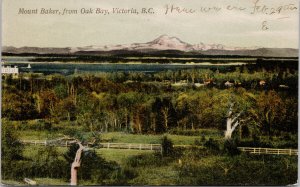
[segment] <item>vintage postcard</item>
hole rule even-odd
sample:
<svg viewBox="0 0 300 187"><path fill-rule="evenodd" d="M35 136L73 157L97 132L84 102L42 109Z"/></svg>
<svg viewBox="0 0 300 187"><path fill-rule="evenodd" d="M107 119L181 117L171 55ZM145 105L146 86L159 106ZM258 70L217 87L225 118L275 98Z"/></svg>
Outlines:
<svg viewBox="0 0 300 187"><path fill-rule="evenodd" d="M298 184L298 88L299 0L83 0L2 0L1 93L1 185L67 185L152 186L224 186L228 185L255 186L270 185L281 186Z"/></svg>

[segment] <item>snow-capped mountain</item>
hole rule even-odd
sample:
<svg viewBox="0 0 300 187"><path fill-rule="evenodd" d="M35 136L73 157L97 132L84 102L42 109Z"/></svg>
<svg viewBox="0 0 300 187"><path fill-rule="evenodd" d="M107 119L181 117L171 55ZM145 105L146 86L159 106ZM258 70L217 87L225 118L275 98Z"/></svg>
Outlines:
<svg viewBox="0 0 300 187"><path fill-rule="evenodd" d="M3 47L1 51L5 53L20 54L24 53L41 54L66 54L85 55L118 54L122 54L147 53L151 53L155 52L162 53L169 51L174 51L174 53L185 53L192 52L193 54L214 55L230 55L253 56L261 56L284 57L298 57L298 49L284 48L274 48L252 47L237 47L227 46L220 44L207 44L200 42L197 44L191 44L183 41L176 37L166 35L162 35L157 38L149 42L143 43L122 44L118 45L94 45L82 47L60 48L50 48L28 47L22 47L18 48L14 47Z"/></svg>
<svg viewBox="0 0 300 187"><path fill-rule="evenodd" d="M213 49L220 50L243 50L256 49L260 47L243 48L239 47L228 47L221 44L206 44L202 43L196 44L190 44L179 39L179 38L172 36L164 35L162 35L152 41L145 43L137 43L121 45L113 45L95 46L79 47L75 48L71 48L71 52L84 51L102 51L123 50L177 50L186 52L193 51L204 51Z"/></svg>
<svg viewBox="0 0 300 187"><path fill-rule="evenodd" d="M176 37L171 37L166 35L162 35L156 39L147 43L146 44L148 48L162 50L175 50L186 51L190 51L195 50L193 45L192 45L188 43L184 42L178 38Z"/></svg>

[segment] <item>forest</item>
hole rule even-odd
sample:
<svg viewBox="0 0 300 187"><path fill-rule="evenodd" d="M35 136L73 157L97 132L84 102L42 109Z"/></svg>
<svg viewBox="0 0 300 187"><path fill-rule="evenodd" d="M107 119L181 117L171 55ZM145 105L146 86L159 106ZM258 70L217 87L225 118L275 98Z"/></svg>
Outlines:
<svg viewBox="0 0 300 187"><path fill-rule="evenodd" d="M162 185L181 184L200 185L211 185L226 184L230 185L247 184L253 185L262 184L274 184L278 185L292 183L297 175L297 159L268 155L259 157L240 154L235 151L237 146L287 148L297 148L298 116L298 70L295 66L287 65L279 61L277 65L269 66L238 66L229 70L215 69L196 69L158 72L154 73L128 72L115 72L81 73L65 76L58 74L44 75L32 73L20 74L17 79L10 76L2 76L2 120L5 136L2 135L2 153L8 153L4 158L4 167L12 168L22 161L27 171L11 171L12 175L4 172L4 179L13 179L17 176L28 176L58 178L62 176L67 180L69 169L60 171L59 166L64 165L68 166L77 149L75 145L64 151L62 160L59 150L52 147L41 148L36 155L46 154L47 159L53 163L44 168L40 165L30 165L30 163L41 164L44 158L29 155L36 160L30 162L26 156L16 154L26 150L23 145L9 147L16 140L29 131L45 132L52 135L57 133L84 138L84 135L99 135L99 142L106 134L118 132L141 137L150 135L162 137L161 142L163 149L162 154L152 153L128 157L125 164L106 160L95 151L85 155L86 159L83 163L81 179L91 182L82 184L127 184L138 185L144 184ZM137 172L155 163L154 170L160 171L160 166L165 162L176 174L169 182L162 179L155 183L143 181L148 174ZM205 150L195 148L189 149L172 149L173 142L168 137L176 136L192 136L198 138L190 144L204 146ZM248 178L246 173L255 168L268 176L254 176ZM276 180L285 167L287 176L284 181ZM213 168L226 168L223 173L212 172ZM227 170L232 163L236 170L228 175ZM100 170L91 165L91 161L105 170ZM263 170L254 164L261 163L265 164ZM185 164L178 166L177 160L183 160ZM188 157L194 159L194 163L187 161ZM221 176L225 175L227 179L215 179ZM241 176L236 178L237 171L241 171ZM284 161L292 165L281 166ZM249 170L250 163L255 165ZM211 176L204 174L211 171ZM214 161L222 166L212 164ZM271 172L275 168L277 173ZM204 163L210 163L209 167ZM199 172L204 173L198 176ZM232 123L228 124L230 119Z"/></svg>
<svg viewBox="0 0 300 187"><path fill-rule="evenodd" d="M234 110L243 111L243 115L248 117L246 128L258 129L260 133L267 134L286 132L297 132L297 84L298 76L296 71L287 70L282 72L268 72L264 70L249 73L245 67L242 71L237 67L234 72L221 73L208 70L184 70L176 72L167 71L153 74L137 73L124 73L120 72L65 76L57 75L41 76L33 74L20 75L18 79L13 79L9 77L4 78L3 89L2 116L11 120L29 120L38 119L51 124L66 121L71 125L85 126L92 131L106 132L111 131L123 131L135 133L163 133L173 129L190 130L201 128L215 128L222 129L230 103L234 103ZM202 83L200 87L195 86L195 82Z"/></svg>

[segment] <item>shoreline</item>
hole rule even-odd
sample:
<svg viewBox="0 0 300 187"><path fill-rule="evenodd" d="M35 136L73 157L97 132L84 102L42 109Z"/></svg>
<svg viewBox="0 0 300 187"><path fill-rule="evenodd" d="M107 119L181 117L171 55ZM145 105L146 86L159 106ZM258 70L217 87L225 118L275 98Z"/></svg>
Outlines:
<svg viewBox="0 0 300 187"><path fill-rule="evenodd" d="M119 63L101 62L94 62L96 63L88 62L60 62L56 61L52 62L39 62L23 61L15 62L3 61L4 63L8 65L13 64L42 64L46 65L57 64L68 65L68 64L72 65L76 64L81 65L172 65L176 66L180 65L193 66L234 66L252 64L257 64L254 62L230 62L221 63L201 62L197 62L177 63L159 63L155 62L151 63L133 62L123 62Z"/></svg>

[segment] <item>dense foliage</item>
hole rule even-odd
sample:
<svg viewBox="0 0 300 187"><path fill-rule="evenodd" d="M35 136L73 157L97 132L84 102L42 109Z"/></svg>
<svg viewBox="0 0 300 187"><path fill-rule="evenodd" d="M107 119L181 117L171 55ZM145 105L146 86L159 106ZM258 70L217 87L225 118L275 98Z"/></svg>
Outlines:
<svg viewBox="0 0 300 187"><path fill-rule="evenodd" d="M75 144L62 154L56 147L40 147L28 157L24 156L24 146L20 143L16 130L46 131L50 136L58 132L85 141L92 138L96 144L100 142L100 133L119 131L137 134L173 134L199 137L191 148L174 148L172 140L164 136L161 140L162 150L155 153L144 154L127 158L122 166L118 163L106 160L92 149L84 150L78 175L79 181L89 181L93 184L114 185L171 185L274 185L285 185L296 181L297 171L297 158L281 156L254 156L241 154L236 146L291 148L297 147L298 114L298 70L275 66L267 69L259 66L253 69L244 66L229 70L217 69L200 69L173 71L146 74L137 72L125 73L121 72L88 74L76 74L68 76L56 75L20 74L18 78L4 77L2 87L2 178L20 180L26 177L40 177L59 178L69 183L71 164L78 148ZM234 139L226 140L222 139L228 117L228 110L232 107L232 113L238 114L240 124L234 132ZM151 181L150 175L159 175L159 181ZM92 137L84 137L89 133Z"/></svg>
<svg viewBox="0 0 300 187"><path fill-rule="evenodd" d="M242 68L237 67L235 71L226 73L214 72L208 69L193 70L171 71L152 74L118 72L114 73L84 74L74 75L65 77L58 75L42 76L34 74L22 75L17 79L6 77L3 84L3 96L2 109L3 117L12 120L40 119L49 125L66 121L73 125L82 126L88 130L105 132L118 130L136 133L162 133L176 129L193 130L200 128L213 128L224 129L230 103L235 103L235 112L243 111L243 127L245 132L266 134L270 136L284 132L297 132L297 88L298 76L297 71L286 69L274 69L270 72L265 70L250 72L246 67ZM208 82L199 86L195 83ZM265 84L260 84L262 79ZM227 80L230 84L226 85Z"/></svg>

